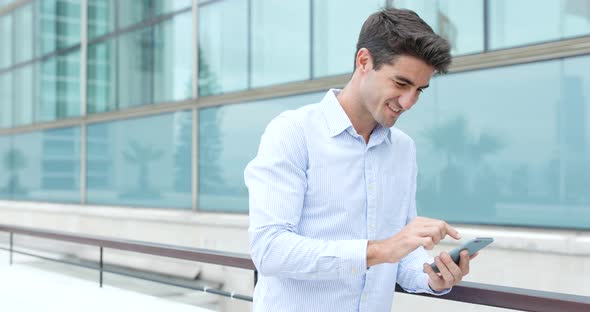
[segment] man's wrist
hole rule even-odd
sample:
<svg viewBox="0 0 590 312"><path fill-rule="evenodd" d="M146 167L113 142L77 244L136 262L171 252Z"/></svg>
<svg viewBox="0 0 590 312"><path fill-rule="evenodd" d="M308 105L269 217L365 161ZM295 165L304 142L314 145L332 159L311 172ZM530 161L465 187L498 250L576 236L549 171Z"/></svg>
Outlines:
<svg viewBox="0 0 590 312"><path fill-rule="evenodd" d="M381 241L368 241L367 248L367 267L369 267L382 263L387 262L383 260L382 251Z"/></svg>

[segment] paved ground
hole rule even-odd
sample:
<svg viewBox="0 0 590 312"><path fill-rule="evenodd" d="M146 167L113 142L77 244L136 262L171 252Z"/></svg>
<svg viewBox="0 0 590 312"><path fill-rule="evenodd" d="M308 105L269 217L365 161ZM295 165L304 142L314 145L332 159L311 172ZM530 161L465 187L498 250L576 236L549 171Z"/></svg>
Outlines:
<svg viewBox="0 0 590 312"><path fill-rule="evenodd" d="M98 286L98 272L94 270L41 260L15 254L13 266L9 265L7 252L0 250L0 311L15 312L27 312L31 311L54 312L84 311L89 312L122 311L140 311L144 312L159 311L175 311L208 312L216 310L218 300L217 296L187 289L145 281L113 274L105 274L103 289Z"/></svg>

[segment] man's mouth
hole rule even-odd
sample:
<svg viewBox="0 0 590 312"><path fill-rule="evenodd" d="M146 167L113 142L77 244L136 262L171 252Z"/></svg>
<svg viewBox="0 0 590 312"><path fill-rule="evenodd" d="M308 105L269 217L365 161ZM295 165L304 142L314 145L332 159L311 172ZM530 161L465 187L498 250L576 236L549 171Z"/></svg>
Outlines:
<svg viewBox="0 0 590 312"><path fill-rule="evenodd" d="M402 112L402 109L396 106L392 103L391 102L386 105L393 111L393 112L398 113L398 114Z"/></svg>

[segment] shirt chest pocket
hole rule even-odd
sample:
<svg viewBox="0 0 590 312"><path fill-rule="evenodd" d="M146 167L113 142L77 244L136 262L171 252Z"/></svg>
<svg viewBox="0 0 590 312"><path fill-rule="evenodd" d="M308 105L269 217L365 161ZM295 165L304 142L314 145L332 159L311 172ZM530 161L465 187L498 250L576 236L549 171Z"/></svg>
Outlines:
<svg viewBox="0 0 590 312"><path fill-rule="evenodd" d="M408 180L393 172L384 172L381 178L382 182L381 187L381 193L382 203L378 212L378 218L382 218L384 225L389 229L400 229L405 225L408 215L409 205L410 201L409 197L410 193L409 190L410 186Z"/></svg>

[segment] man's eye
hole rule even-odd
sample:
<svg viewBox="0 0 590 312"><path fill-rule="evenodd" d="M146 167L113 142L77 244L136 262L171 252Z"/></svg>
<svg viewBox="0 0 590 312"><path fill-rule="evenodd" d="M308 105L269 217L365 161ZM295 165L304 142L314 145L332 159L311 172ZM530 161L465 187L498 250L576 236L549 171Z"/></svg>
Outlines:
<svg viewBox="0 0 590 312"><path fill-rule="evenodd" d="M417 89L419 93L423 93L424 91L424 89Z"/></svg>
<svg viewBox="0 0 590 312"><path fill-rule="evenodd" d="M406 86L406 84L397 82L396 83L399 87L403 87L402 88Z"/></svg>

